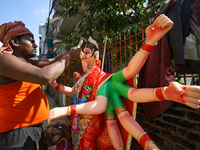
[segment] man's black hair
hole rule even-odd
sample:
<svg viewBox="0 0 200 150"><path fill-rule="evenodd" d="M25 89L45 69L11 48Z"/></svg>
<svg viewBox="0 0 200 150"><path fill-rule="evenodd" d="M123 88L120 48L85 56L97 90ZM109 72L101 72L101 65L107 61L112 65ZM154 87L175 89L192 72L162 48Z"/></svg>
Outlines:
<svg viewBox="0 0 200 150"><path fill-rule="evenodd" d="M26 34L24 35L23 35L15 37L17 40L21 42L22 41L22 37L26 35L30 35L33 36L30 34Z"/></svg>
<svg viewBox="0 0 200 150"><path fill-rule="evenodd" d="M25 35L23 35L15 37L17 40L21 42L22 41L22 37Z"/></svg>

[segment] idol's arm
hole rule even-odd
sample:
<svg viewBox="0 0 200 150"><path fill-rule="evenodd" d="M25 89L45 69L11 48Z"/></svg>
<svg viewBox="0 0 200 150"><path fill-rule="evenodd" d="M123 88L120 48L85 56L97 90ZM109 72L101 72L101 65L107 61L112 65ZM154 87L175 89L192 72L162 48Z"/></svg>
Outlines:
<svg viewBox="0 0 200 150"><path fill-rule="evenodd" d="M121 150L125 149L124 144L121 133L119 128L118 123L115 116L115 112L114 111L111 103L108 102L112 102L112 101L108 99L106 110L105 115L106 113L106 122L109 135L110 138L113 146L116 149ZM102 95L108 98L110 97L108 96L112 93L110 81L109 79L106 83L101 86L97 93L97 95Z"/></svg>
<svg viewBox="0 0 200 150"><path fill-rule="evenodd" d="M162 13L155 21L155 22L148 26L145 31L146 33L146 41L142 46L140 50L136 53L130 61L127 67L123 69L123 74L126 79L129 79L133 77L137 74L144 64L147 58L148 58L148 54L150 54L154 47L157 42L172 28L173 24L173 23L168 17L163 14Z"/></svg>
<svg viewBox="0 0 200 150"><path fill-rule="evenodd" d="M54 80L50 85L57 90L66 95L72 97L74 96L74 88L72 87L65 86L60 84L55 81L57 80Z"/></svg>
<svg viewBox="0 0 200 150"><path fill-rule="evenodd" d="M171 82L169 86L160 88L146 88L138 89L130 88L128 91L128 99L132 100L132 101L140 103L156 101L171 100L184 104L190 107L195 109L199 109L200 101L200 86L192 85L193 86L187 85L182 85L177 82Z"/></svg>
<svg viewBox="0 0 200 150"><path fill-rule="evenodd" d="M48 119L48 123L49 123L55 119L70 115L75 114L100 114L104 112L106 108L107 104L107 98L103 96L97 96L94 101L89 102L82 104L69 106L63 107L58 107L54 108L49 111Z"/></svg>
<svg viewBox="0 0 200 150"><path fill-rule="evenodd" d="M109 136L113 145L114 148L117 148L124 149L124 145L121 133L119 129L119 127L117 121L118 120L107 120L106 122L108 130Z"/></svg>
<svg viewBox="0 0 200 150"><path fill-rule="evenodd" d="M138 140L139 144L145 148L145 149L152 150L157 150L160 148L158 148L147 134L145 135L149 138L144 139L146 138L140 138L140 135L144 133L145 133L142 127L132 118L128 112L129 111L125 111L121 112L118 116L118 118L120 122L127 131L137 140ZM144 142L141 141L146 141Z"/></svg>

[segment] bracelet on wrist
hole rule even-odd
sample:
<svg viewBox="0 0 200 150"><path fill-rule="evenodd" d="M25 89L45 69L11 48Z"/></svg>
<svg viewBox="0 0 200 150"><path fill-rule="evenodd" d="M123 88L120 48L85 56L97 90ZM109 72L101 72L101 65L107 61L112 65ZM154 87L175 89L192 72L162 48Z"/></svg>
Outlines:
<svg viewBox="0 0 200 150"><path fill-rule="evenodd" d="M64 55L64 56L69 58L71 62L72 58L68 55L70 54L68 54Z"/></svg>
<svg viewBox="0 0 200 150"><path fill-rule="evenodd" d="M152 53L150 52L148 52L144 50L141 48L138 50L140 51L144 54L148 55Z"/></svg>
<svg viewBox="0 0 200 150"><path fill-rule="evenodd" d="M151 54L151 53L153 50L155 46L150 45L145 43L143 43L143 44L139 50L143 53L147 55Z"/></svg>
<svg viewBox="0 0 200 150"><path fill-rule="evenodd" d="M71 109L69 105L68 107L68 116L72 115L71 114Z"/></svg>
<svg viewBox="0 0 200 150"><path fill-rule="evenodd" d="M156 88L153 90L153 94L154 98L158 101L161 101L170 100L166 95L165 93L165 89L168 87L158 87L160 88Z"/></svg>
<svg viewBox="0 0 200 150"><path fill-rule="evenodd" d="M145 43L148 45L155 46L158 44L156 42L155 44L150 42L146 40L145 39Z"/></svg>
<svg viewBox="0 0 200 150"><path fill-rule="evenodd" d="M67 114L74 115L78 115L78 105L72 105L67 107L69 107L69 113Z"/></svg>
<svg viewBox="0 0 200 150"><path fill-rule="evenodd" d="M69 105L71 112L70 113L71 115L76 114L76 105L71 105L70 107Z"/></svg>
<svg viewBox="0 0 200 150"><path fill-rule="evenodd" d="M152 141L147 141L145 144L144 150L148 150L149 143L150 144L156 144Z"/></svg>
<svg viewBox="0 0 200 150"><path fill-rule="evenodd" d="M141 132L143 133L140 133L137 139L138 143L144 148L147 148L150 143L149 142L153 143L151 142L153 142L149 135L145 132ZM148 143L149 143L149 144L148 145Z"/></svg>
<svg viewBox="0 0 200 150"><path fill-rule="evenodd" d="M166 100L170 100L167 96L165 92L165 91L167 87L165 87L162 89L162 93L165 99Z"/></svg>
<svg viewBox="0 0 200 150"><path fill-rule="evenodd" d="M59 90L61 86L60 85L59 83L58 83L55 88L57 91Z"/></svg>

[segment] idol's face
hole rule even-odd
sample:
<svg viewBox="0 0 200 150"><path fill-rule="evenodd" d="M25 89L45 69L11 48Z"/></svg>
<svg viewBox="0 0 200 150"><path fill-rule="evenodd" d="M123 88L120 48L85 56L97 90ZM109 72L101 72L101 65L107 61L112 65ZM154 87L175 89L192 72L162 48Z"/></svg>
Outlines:
<svg viewBox="0 0 200 150"><path fill-rule="evenodd" d="M82 51L84 52L83 58L85 62L90 63L94 61L94 56L92 56L92 50L88 48L86 48Z"/></svg>

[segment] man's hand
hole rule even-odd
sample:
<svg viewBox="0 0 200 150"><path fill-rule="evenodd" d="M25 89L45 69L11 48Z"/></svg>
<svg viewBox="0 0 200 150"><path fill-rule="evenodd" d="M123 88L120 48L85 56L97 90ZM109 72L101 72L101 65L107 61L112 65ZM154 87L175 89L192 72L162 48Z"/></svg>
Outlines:
<svg viewBox="0 0 200 150"><path fill-rule="evenodd" d="M72 60L79 57L81 49L82 48L74 47L72 48L66 53L69 54Z"/></svg>

